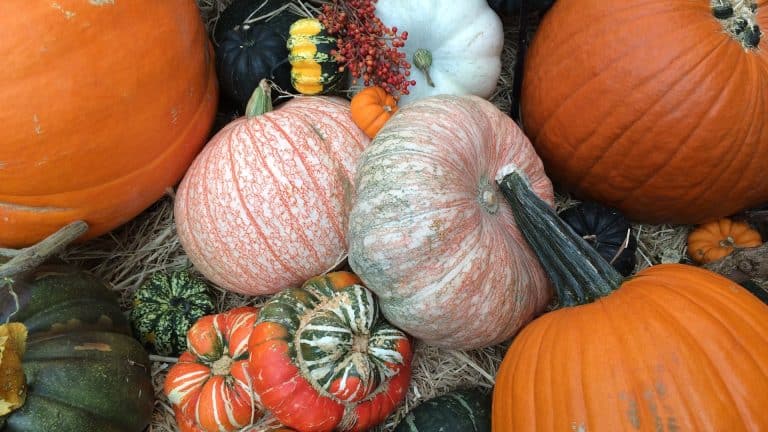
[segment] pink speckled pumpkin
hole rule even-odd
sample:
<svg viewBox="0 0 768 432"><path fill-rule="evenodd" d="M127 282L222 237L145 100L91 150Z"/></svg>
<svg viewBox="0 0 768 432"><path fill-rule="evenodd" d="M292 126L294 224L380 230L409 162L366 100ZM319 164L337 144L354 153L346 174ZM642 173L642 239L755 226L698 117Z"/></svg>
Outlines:
<svg viewBox="0 0 768 432"><path fill-rule="evenodd" d="M351 121L348 101L331 97L297 97L268 113L238 118L216 134L192 164L179 187L175 204L175 215L179 239L190 260L205 276L225 289L252 295L275 293L285 288L298 285L310 277L328 270L345 255L348 203L352 177L357 158L369 141L360 129Z"/></svg>
<svg viewBox="0 0 768 432"><path fill-rule="evenodd" d="M360 157L355 181L356 198L350 214L349 261L352 268L379 297L383 314L395 325L430 344L459 349L472 349L495 344L508 338L545 307L551 296L551 290L540 264L515 225L511 210L498 189L494 179L501 167L513 163L526 174L536 194L551 204L553 200L552 186L531 144L514 122L490 103L477 97L437 96L416 101L393 116Z"/></svg>

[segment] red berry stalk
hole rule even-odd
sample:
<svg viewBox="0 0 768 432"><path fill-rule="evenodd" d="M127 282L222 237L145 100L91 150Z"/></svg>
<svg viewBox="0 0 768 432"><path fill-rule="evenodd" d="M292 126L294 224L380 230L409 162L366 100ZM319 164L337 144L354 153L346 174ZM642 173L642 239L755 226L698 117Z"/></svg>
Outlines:
<svg viewBox="0 0 768 432"><path fill-rule="evenodd" d="M397 49L403 47L408 36L407 30L399 33L397 27L386 27L375 14L375 0L333 0L323 5L321 13L318 17L329 33L337 37L337 49L330 51L340 65L339 72L346 70L356 79L362 79L365 86L379 85L397 99L403 94L409 94L408 87L416 84L415 80L408 80L411 65L405 58L405 54Z"/></svg>

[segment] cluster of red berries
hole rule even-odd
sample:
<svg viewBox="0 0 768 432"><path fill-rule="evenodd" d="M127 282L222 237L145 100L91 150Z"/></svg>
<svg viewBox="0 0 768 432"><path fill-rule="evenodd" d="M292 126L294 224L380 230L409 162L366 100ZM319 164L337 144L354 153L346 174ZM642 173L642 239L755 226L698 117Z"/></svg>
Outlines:
<svg viewBox="0 0 768 432"><path fill-rule="evenodd" d="M330 51L339 65L339 73L347 69L354 78L363 80L365 86L378 85L396 98L400 95L409 93L408 87L416 84L415 80L409 80L411 64L405 59L405 53L398 50L404 46L408 36L407 30L399 34L396 27L387 28L375 14L375 0L334 0L323 5L321 13L318 17L329 33L337 38L337 49Z"/></svg>

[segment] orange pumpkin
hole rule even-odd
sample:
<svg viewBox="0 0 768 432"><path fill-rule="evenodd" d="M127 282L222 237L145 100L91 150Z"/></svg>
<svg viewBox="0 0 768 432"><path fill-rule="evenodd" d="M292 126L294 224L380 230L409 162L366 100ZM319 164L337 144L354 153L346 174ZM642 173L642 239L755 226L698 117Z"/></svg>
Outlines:
<svg viewBox="0 0 768 432"><path fill-rule="evenodd" d="M678 430L744 432L768 429L768 416L764 415L768 399L768 307L739 285L706 269L678 264L664 264L647 268L626 280L560 220L548 206L533 194L520 174L505 174L500 186L511 203L518 224L545 267L558 293L561 308L534 320L516 336L497 373L493 398L492 425L493 432Z"/></svg>
<svg viewBox="0 0 768 432"><path fill-rule="evenodd" d="M762 127L768 120L768 58L765 37L759 37L768 31L768 2L756 1L625 0L618 9L615 2L602 0L573 0L556 2L543 18L526 56L521 102L524 127L553 181L581 196L620 210L633 221L653 223L698 223L730 215L768 200L768 128Z"/></svg>
<svg viewBox="0 0 768 432"><path fill-rule="evenodd" d="M188 350L180 356L179 362L170 369L164 383L164 392L175 409L178 423L184 431L222 432L239 430L252 424L262 416L262 407L252 388L252 378L249 370L247 344L258 315L258 309L251 307L241 307L216 315L208 315L198 320L190 329L187 336Z"/></svg>
<svg viewBox="0 0 768 432"><path fill-rule="evenodd" d="M743 248L756 247L762 245L762 239L760 233L750 227L747 223L739 221L733 221L727 217L722 219L700 225L689 233L687 241L688 254L695 261L701 263L707 263L718 260L732 253L735 248Z"/></svg>
<svg viewBox="0 0 768 432"><path fill-rule="evenodd" d="M0 246L21 247L33 244L69 222L83 218L92 227L83 240L102 234L134 217L163 195L166 189L177 182L204 143L215 114L218 90L211 48L197 7L193 0L72 1L36 2L5 0L0 15L0 57L4 58L0 74L0 143Z"/></svg>
<svg viewBox="0 0 768 432"><path fill-rule="evenodd" d="M382 88L377 86L366 87L354 96L351 101L351 113L352 119L356 125L362 129L369 138L373 138L381 128L398 109L396 100Z"/></svg>
<svg viewBox="0 0 768 432"><path fill-rule="evenodd" d="M337 97L296 97L273 110L265 97L270 94L260 85L249 105L250 114L234 121L216 134L190 167L177 192L174 212L180 242L195 267L209 279L226 289L252 295L272 293L294 286L315 275L327 271L346 255L347 203L352 190L351 179L358 156L369 141L350 119L349 102Z"/></svg>

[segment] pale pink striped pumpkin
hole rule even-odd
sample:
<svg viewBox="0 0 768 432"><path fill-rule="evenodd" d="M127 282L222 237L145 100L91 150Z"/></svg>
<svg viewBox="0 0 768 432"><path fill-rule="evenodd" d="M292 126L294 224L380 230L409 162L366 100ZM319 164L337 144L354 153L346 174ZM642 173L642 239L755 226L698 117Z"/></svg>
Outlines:
<svg viewBox="0 0 768 432"><path fill-rule="evenodd" d="M419 100L404 108L392 117L361 156L355 180L356 196L350 215L349 264L370 289L378 295L383 313L395 325L430 344L460 349L471 349L495 344L509 338L524 324L545 307L551 296L551 288L539 263L515 225L511 210L495 184L495 178L501 167L513 163L528 176L536 194L549 203L553 203L553 189L540 161L527 138L511 119L490 103L478 97L444 95Z"/></svg>
<svg viewBox="0 0 768 432"><path fill-rule="evenodd" d="M232 122L214 136L193 163L180 184L175 203L175 216L180 242L195 267L208 278L222 287L237 292L255 295L274 293L292 286L297 286L314 275L327 271L345 256L348 204L352 177L357 159L369 140L351 120L348 100L332 97L297 97L283 104L274 111L252 117L242 117Z"/></svg>

